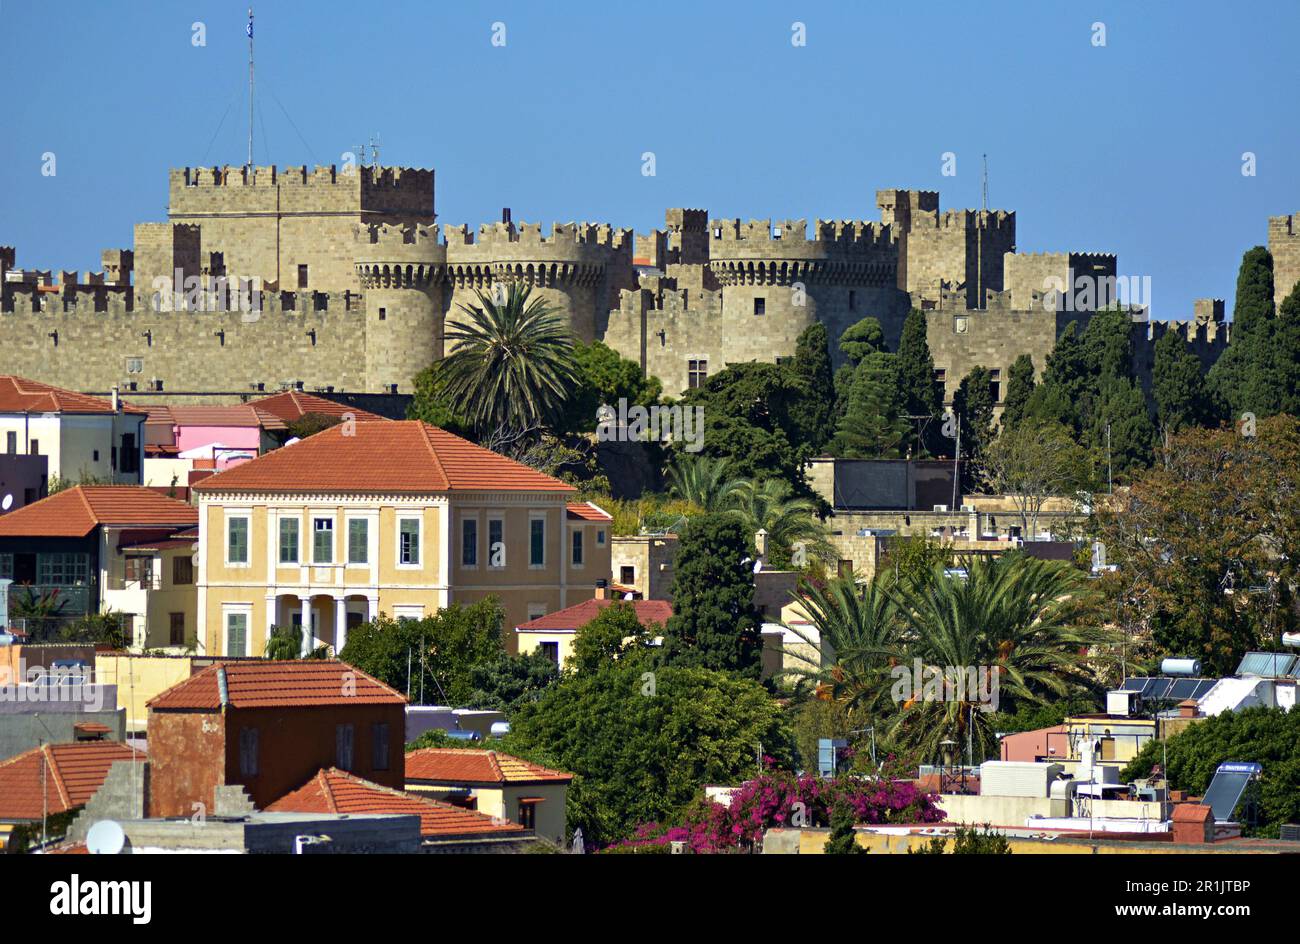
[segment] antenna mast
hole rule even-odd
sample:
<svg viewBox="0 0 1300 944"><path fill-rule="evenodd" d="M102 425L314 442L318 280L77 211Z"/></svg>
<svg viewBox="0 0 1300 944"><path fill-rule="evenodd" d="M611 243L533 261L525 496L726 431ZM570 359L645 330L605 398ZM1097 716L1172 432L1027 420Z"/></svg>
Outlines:
<svg viewBox="0 0 1300 944"><path fill-rule="evenodd" d="M249 114L248 137L248 152L247 165L251 173L253 166L254 107L254 19L253 10L250 6L248 13L248 23L246 29L249 46Z"/></svg>
<svg viewBox="0 0 1300 944"><path fill-rule="evenodd" d="M982 209L988 211L988 183L987 160L987 155L983 154L983 161L982 188Z"/></svg>

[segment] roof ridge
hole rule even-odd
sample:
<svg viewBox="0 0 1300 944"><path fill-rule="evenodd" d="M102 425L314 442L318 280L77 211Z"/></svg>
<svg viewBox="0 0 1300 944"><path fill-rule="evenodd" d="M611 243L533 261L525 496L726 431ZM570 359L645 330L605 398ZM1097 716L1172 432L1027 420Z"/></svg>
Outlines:
<svg viewBox="0 0 1300 944"><path fill-rule="evenodd" d="M77 485L73 487L81 500L84 508L90 517L97 525L100 523L98 517L89 502L86 496L84 486Z"/></svg>
<svg viewBox="0 0 1300 944"><path fill-rule="evenodd" d="M452 483L446 469L438 455L430 435L430 430L435 427L421 421L417 420L418 427L435 465L439 473L446 483L446 487L450 489Z"/></svg>
<svg viewBox="0 0 1300 944"><path fill-rule="evenodd" d="M71 801L53 750L54 744L42 745L42 754L44 758L48 754L48 769L52 775L59 794L60 799L65 807L71 807Z"/></svg>
<svg viewBox="0 0 1300 944"><path fill-rule="evenodd" d="M336 799L329 781L326 769L322 768L313 779L318 780L328 807L329 807L331 812L337 814L339 811ZM333 770L337 768L329 768L329 770Z"/></svg>

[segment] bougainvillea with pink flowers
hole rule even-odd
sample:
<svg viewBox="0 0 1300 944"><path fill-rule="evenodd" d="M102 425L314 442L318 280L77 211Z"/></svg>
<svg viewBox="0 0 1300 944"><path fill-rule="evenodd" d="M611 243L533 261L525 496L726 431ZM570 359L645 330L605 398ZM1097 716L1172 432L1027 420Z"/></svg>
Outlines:
<svg viewBox="0 0 1300 944"><path fill-rule="evenodd" d="M679 825L643 824L631 839L621 844L623 852L642 847L663 846L676 841L685 842L695 853L751 852L769 828L827 825L836 802L842 800L854 811L858 824L915 824L940 822L945 816L935 804L933 795L923 792L911 781L888 778L839 777L826 779L770 769L735 789L727 806L702 798L689 807Z"/></svg>

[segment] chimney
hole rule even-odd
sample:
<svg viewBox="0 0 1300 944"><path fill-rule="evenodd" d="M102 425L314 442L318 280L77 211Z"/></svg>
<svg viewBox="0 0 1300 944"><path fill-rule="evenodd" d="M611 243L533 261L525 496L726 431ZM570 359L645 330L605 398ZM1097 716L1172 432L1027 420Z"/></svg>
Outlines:
<svg viewBox="0 0 1300 944"><path fill-rule="evenodd" d="M119 396L119 386L115 383L111 389L111 395L110 397L112 409L115 413L120 412L121 406Z"/></svg>
<svg viewBox="0 0 1300 944"><path fill-rule="evenodd" d="M767 546L768 532L764 529L760 528L755 534L755 542L758 560L766 564L768 550Z"/></svg>
<svg viewBox="0 0 1300 944"><path fill-rule="evenodd" d="M608 580L602 578L597 580L595 586L594 599L601 600L609 599L609 584Z"/></svg>

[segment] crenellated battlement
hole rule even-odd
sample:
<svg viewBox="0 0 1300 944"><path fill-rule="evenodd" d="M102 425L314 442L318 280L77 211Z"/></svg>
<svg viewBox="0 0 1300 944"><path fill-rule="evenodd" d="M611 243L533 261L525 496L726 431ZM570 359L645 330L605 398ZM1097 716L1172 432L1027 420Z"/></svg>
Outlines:
<svg viewBox="0 0 1300 944"><path fill-rule="evenodd" d="M355 268L362 288L391 287L421 288L441 280L445 274L446 248L440 243L436 226L416 224L398 225L373 223L356 225L355 231L357 242Z"/></svg>
<svg viewBox="0 0 1300 944"><path fill-rule="evenodd" d="M63 285L58 292L41 291L36 285L6 293L0 311L1 315L41 317L54 322L67 318L94 317L130 317L146 324L161 318L237 314L247 320L256 320L255 316L296 316L321 317L359 312L362 308L362 294L350 291L339 292L241 291L235 285L223 285L219 279L209 279L205 288L155 296L148 304L138 305L129 294L111 291L105 286Z"/></svg>
<svg viewBox="0 0 1300 944"><path fill-rule="evenodd" d="M536 278L539 284L598 276L607 264L631 267L635 238L632 229L618 229L606 224L576 223L553 223L550 235L544 235L540 224L499 222L482 225L474 235L467 226L444 226L447 264L454 269L453 280L470 279L465 284L477 284L483 274L491 272L500 280Z"/></svg>
<svg viewBox="0 0 1300 944"><path fill-rule="evenodd" d="M432 224L434 217L434 172L428 169L345 165L247 167L226 165L213 167L184 167L169 171L169 215L174 219L246 213L268 214L355 213L416 216Z"/></svg>
<svg viewBox="0 0 1300 944"><path fill-rule="evenodd" d="M856 253L875 253L881 250L894 250L897 245L889 225L857 220L815 220L811 239L806 220L764 220L715 219L710 221L710 259L747 258L791 258L806 259Z"/></svg>

